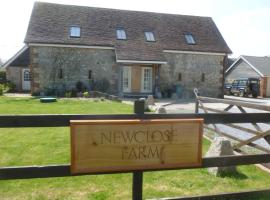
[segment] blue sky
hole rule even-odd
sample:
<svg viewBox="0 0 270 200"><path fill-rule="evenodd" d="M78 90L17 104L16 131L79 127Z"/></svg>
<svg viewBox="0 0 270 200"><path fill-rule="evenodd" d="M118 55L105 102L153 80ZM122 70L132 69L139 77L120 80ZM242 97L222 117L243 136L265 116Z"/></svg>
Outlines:
<svg viewBox="0 0 270 200"><path fill-rule="evenodd" d="M240 55L246 55L263 56L270 55L270 0L182 0L134 0L130 1L126 0L46 0L46 2L51 2L67 4L112 8L160 12L167 13L182 14L202 16L208 16L212 17L230 48L233 52L232 57L237 57ZM0 2L0 22L1 26L0 35L0 59L5 60L9 59L12 56L23 46L23 42L27 28L34 0L9 0Z"/></svg>

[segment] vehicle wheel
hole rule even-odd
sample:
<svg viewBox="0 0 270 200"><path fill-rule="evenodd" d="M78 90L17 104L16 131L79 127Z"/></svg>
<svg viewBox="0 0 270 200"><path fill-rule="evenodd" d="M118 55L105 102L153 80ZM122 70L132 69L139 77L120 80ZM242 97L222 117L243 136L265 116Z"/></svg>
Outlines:
<svg viewBox="0 0 270 200"><path fill-rule="evenodd" d="M244 91L240 91L239 94L240 97L244 97Z"/></svg>

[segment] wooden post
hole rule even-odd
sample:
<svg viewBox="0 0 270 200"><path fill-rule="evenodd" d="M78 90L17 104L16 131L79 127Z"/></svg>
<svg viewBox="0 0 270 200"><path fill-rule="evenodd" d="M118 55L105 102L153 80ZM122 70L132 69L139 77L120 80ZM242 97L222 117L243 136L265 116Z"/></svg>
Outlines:
<svg viewBox="0 0 270 200"><path fill-rule="evenodd" d="M132 195L132 200L142 200L143 192L143 172L141 171L135 171L137 172L133 172ZM137 100L134 103L134 113L137 114L144 114L144 103L146 102Z"/></svg>
<svg viewBox="0 0 270 200"><path fill-rule="evenodd" d="M199 101L196 97L195 104L195 113L199 113Z"/></svg>
<svg viewBox="0 0 270 200"><path fill-rule="evenodd" d="M136 100L135 99L134 106L134 113L137 114L141 114L139 115L144 114L144 106L145 102L144 101Z"/></svg>
<svg viewBox="0 0 270 200"><path fill-rule="evenodd" d="M199 94L197 93L199 93L197 88L194 88L195 102L195 113L199 113L199 101L198 96Z"/></svg>

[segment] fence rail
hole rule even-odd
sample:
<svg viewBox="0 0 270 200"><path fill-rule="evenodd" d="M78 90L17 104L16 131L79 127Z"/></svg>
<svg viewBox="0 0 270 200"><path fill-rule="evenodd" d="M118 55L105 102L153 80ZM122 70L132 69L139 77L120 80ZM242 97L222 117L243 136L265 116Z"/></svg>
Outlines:
<svg viewBox="0 0 270 200"><path fill-rule="evenodd" d="M205 124L211 124L220 123L224 124L231 123L249 123L270 122L270 113L235 113L231 114L227 113L187 114L143 114L143 111L136 109L136 102L135 104L135 114L111 115L0 115L0 128L39 127L56 127L69 126L71 120L109 119L180 119L203 118ZM0 180L17 179L42 178L54 177L77 176L81 174L73 175L70 172L70 167L69 163L64 165L33 166L9 167L0 167ZM243 155L233 156L211 157L207 157L203 158L202 166L198 167L188 167L189 169L194 168L219 167L238 165L244 165L270 162L270 154L260 154L256 155ZM143 171L125 171L124 173L133 173L133 200L141 200L143 191ZM237 196L238 197L247 193L250 194L257 194L270 193L270 189L262 191L251 191L239 193L232 193L224 195L220 194L224 199ZM112 172L108 173L90 173L93 174L105 174L120 173L122 172ZM217 199L215 195L209 195L207 199ZM204 199L202 197L190 197L193 199ZM148 171L161 171L160 170L145 170ZM188 169L187 168L173 168L176 169ZM140 106L140 108L144 108L144 106ZM181 199L180 197L175 199Z"/></svg>
<svg viewBox="0 0 270 200"><path fill-rule="evenodd" d="M84 115L64 114L60 115L56 114L52 115L0 115L0 128L37 127L61 127L70 125L70 120L78 120L107 119L168 119L182 119L203 118L205 124L212 124L243 123L264 123L270 122L270 113L216 113L200 113L196 114L128 114L106 115Z"/></svg>
<svg viewBox="0 0 270 200"><path fill-rule="evenodd" d="M0 168L0 180L13 179L23 179L38 178L59 177L74 176L87 175L85 174L80 174L72 175L70 172L70 164L60 165L36 166L12 167L4 167ZM270 154L259 154L255 155L249 155L231 156L211 157L207 157L203 158L202 162L202 166L198 167L184 167L180 168L162 169L154 170L156 169L142 170L145 171L159 171L166 170L189 169L201 168L216 167L221 167L237 165L244 165L260 163L266 162L270 162ZM137 172L138 170L134 171L116 172L103 173L105 172L99 173L88 173L88 175L100 175L105 174L126 173Z"/></svg>

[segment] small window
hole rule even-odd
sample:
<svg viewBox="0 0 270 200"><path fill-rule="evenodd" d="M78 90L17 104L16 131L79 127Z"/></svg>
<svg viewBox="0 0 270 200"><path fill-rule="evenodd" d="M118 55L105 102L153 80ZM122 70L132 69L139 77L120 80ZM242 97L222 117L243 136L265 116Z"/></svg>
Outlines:
<svg viewBox="0 0 270 200"><path fill-rule="evenodd" d="M186 40L187 44L196 44L196 43L192 34L186 34L184 35Z"/></svg>
<svg viewBox="0 0 270 200"><path fill-rule="evenodd" d="M145 35L146 41L155 41L155 38L153 32L145 32Z"/></svg>
<svg viewBox="0 0 270 200"><path fill-rule="evenodd" d="M201 81L204 82L205 82L205 74L203 72L201 76Z"/></svg>
<svg viewBox="0 0 270 200"><path fill-rule="evenodd" d="M123 29L118 29L116 30L117 38L117 39L122 40L126 40L127 39L125 30Z"/></svg>
<svg viewBox="0 0 270 200"><path fill-rule="evenodd" d="M29 70L24 70L24 74L23 72L24 77L24 81L30 81L31 79L31 75Z"/></svg>
<svg viewBox="0 0 270 200"><path fill-rule="evenodd" d="M92 79L92 70L89 70L88 75L88 79Z"/></svg>
<svg viewBox="0 0 270 200"><path fill-rule="evenodd" d="M59 69L58 74L58 78L61 79L63 78L63 70L61 69Z"/></svg>
<svg viewBox="0 0 270 200"><path fill-rule="evenodd" d="M79 26L71 26L70 29L70 37L81 37L81 30Z"/></svg>
<svg viewBox="0 0 270 200"><path fill-rule="evenodd" d="M178 75L178 81L182 81L182 74L180 72Z"/></svg>

